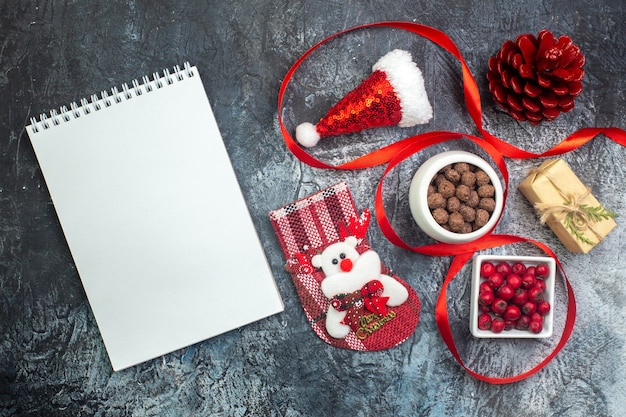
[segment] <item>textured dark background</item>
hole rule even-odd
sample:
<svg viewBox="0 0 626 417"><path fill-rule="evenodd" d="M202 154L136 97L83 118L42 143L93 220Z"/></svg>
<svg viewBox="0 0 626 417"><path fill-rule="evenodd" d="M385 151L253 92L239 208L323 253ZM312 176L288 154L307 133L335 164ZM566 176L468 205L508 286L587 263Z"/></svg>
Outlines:
<svg viewBox="0 0 626 417"><path fill-rule="evenodd" d="M524 149L545 150L579 128L593 126L625 126L626 54L623 0L467 1L309 1L263 0L241 1L24 1L5 0L0 3L0 416L488 416L623 416L626 399L626 280L626 234L622 218L608 238L588 255L568 253L549 230L538 223L530 206L514 188L539 161L508 160L512 190L498 232L520 234L546 243L557 252L577 293L578 315L573 336L562 352L539 374L513 385L495 386L474 380L455 362L438 333L434 318L434 305L450 259L425 257L393 247L374 224L369 237L384 261L415 288L424 303L421 321L414 335L399 347L376 353L358 353L332 348L318 339L307 324L266 213L271 210L341 180L347 180L359 208L371 207L382 167L355 172L323 171L301 164L285 148L277 126L277 93L283 76L295 60L314 43L342 29L373 21L402 20L428 24L446 32L459 46L477 80L482 96L486 129ZM198 67L286 307L284 313L118 373L112 371L25 130L29 117L186 60ZM429 125L408 129L388 128L330 141L313 152L327 161L339 162L412 134L434 129L477 133L464 109L458 62L427 40L398 30L374 29L351 33L324 46L303 65L286 94L285 115L288 126L320 117L336 100L355 86L380 56L395 47L410 50L423 71L435 116ZM571 36L587 55L585 89L574 110L551 123L535 127L518 123L494 108L485 85L486 62L504 41L524 32L536 33L543 28ZM499 377L529 369L553 348L563 323L563 284L557 285L557 335L541 342L475 340L468 333L469 271L466 267L449 288L450 317L463 359L475 370ZM625 217L626 150L603 137L564 157L604 204ZM400 233L415 243L425 243L408 216L407 187L418 161L408 161L390 175L384 197ZM511 254L536 254L531 246L517 245L492 251ZM432 152L464 145L442 145Z"/></svg>

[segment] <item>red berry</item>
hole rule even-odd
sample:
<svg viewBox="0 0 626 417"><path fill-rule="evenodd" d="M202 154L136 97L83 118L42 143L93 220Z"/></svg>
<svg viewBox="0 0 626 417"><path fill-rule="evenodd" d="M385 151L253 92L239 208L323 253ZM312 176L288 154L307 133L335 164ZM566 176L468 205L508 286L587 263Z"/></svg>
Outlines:
<svg viewBox="0 0 626 417"><path fill-rule="evenodd" d="M483 262L481 265L480 270L480 274L483 278L487 278L492 274L495 272L495 267L493 263L489 262Z"/></svg>
<svg viewBox="0 0 626 417"><path fill-rule="evenodd" d="M479 303L478 308L479 306L479 310L483 313L487 313L491 312L491 309L489 305L484 305Z"/></svg>
<svg viewBox="0 0 626 417"><path fill-rule="evenodd" d="M506 283L509 285L514 289L516 289L520 288L522 283L521 276L515 273L511 273L506 279Z"/></svg>
<svg viewBox="0 0 626 417"><path fill-rule="evenodd" d="M478 328L481 330L489 330L491 326L492 322L492 318L490 314L486 313L482 313L478 318Z"/></svg>
<svg viewBox="0 0 626 417"><path fill-rule="evenodd" d="M518 288L515 292L515 293L511 300L515 305L520 306L524 305L528 300L527 292L528 291L522 288Z"/></svg>
<svg viewBox="0 0 626 417"><path fill-rule="evenodd" d="M503 275L497 272L495 272L489 276L487 280L487 282L489 282L493 289L497 289L504 284L504 279Z"/></svg>
<svg viewBox="0 0 626 417"><path fill-rule="evenodd" d="M534 266L528 266L526 272L528 273L532 273L530 274L536 275L536 270L535 272L536 267Z"/></svg>
<svg viewBox="0 0 626 417"><path fill-rule="evenodd" d="M537 334L541 332L543 328L542 322L541 321L531 320L528 327L531 332Z"/></svg>
<svg viewBox="0 0 626 417"><path fill-rule="evenodd" d="M493 289L490 284L486 281L484 281L480 284L479 289L479 293L481 293L487 291L493 291Z"/></svg>
<svg viewBox="0 0 626 417"><path fill-rule="evenodd" d="M529 316L523 315L517 320L515 327L518 330L528 330L529 325L531 321Z"/></svg>
<svg viewBox="0 0 626 417"><path fill-rule="evenodd" d="M505 312L508 305L508 304L505 300L498 298L497 298L492 302L491 307L491 311L495 314L499 316L501 316Z"/></svg>
<svg viewBox="0 0 626 417"><path fill-rule="evenodd" d="M548 314L551 308L550 304L546 301L542 301L537 304L537 308L536 310L540 315L544 316Z"/></svg>
<svg viewBox="0 0 626 417"><path fill-rule="evenodd" d="M478 299L479 303L483 305L491 305L495 298L494 292L492 291L486 291L481 293L480 292Z"/></svg>
<svg viewBox="0 0 626 417"><path fill-rule="evenodd" d="M515 292L515 291L510 285L506 284L504 284L498 289L497 294L498 297L504 300L510 300L513 296Z"/></svg>
<svg viewBox="0 0 626 417"><path fill-rule="evenodd" d="M520 318L521 314L521 311L519 307L515 305L508 305L504 314L503 315L504 319L514 321Z"/></svg>
<svg viewBox="0 0 626 417"><path fill-rule="evenodd" d="M505 319L505 330L509 330L513 329L516 323L516 321L514 320L509 320Z"/></svg>
<svg viewBox="0 0 626 417"><path fill-rule="evenodd" d="M550 269L547 263L542 263L535 266L535 274L539 277L540 277L544 278L548 276Z"/></svg>
<svg viewBox="0 0 626 417"><path fill-rule="evenodd" d="M491 324L491 328L490 328L493 333L499 333L503 331L505 327L505 321L502 317L497 317L492 320Z"/></svg>
<svg viewBox="0 0 626 417"><path fill-rule="evenodd" d="M527 268L526 267L523 263L519 262L517 262L513 264L512 269L512 273L516 274L521 276L522 275L525 273Z"/></svg>
<svg viewBox="0 0 626 417"><path fill-rule="evenodd" d="M541 288L543 292L546 288L546 284L544 280L542 279L537 279L535 285L536 286Z"/></svg>
<svg viewBox="0 0 626 417"><path fill-rule="evenodd" d="M533 314L529 316L531 321L537 321L542 322L543 320L543 316L536 312L533 313Z"/></svg>
<svg viewBox="0 0 626 417"><path fill-rule="evenodd" d="M496 272L497 272L505 276L509 275L511 273L512 267L506 262L499 262L495 267Z"/></svg>
<svg viewBox="0 0 626 417"><path fill-rule="evenodd" d="M528 290L528 297L529 301L536 303L543 301L543 291L540 287L534 286Z"/></svg>
<svg viewBox="0 0 626 417"><path fill-rule="evenodd" d="M524 315L531 316L536 312L536 303L535 303L531 301L528 301L521 306L521 310Z"/></svg>
<svg viewBox="0 0 626 417"><path fill-rule="evenodd" d="M535 273L526 272L521 278L522 281L521 286L526 289L530 288L534 286L536 282L536 278L534 274Z"/></svg>

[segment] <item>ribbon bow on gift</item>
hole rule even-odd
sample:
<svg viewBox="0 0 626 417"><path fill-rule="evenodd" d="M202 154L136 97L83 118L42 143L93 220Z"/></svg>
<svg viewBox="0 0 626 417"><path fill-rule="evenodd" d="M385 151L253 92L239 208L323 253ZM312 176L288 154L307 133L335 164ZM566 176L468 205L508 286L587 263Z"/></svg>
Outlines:
<svg viewBox="0 0 626 417"><path fill-rule="evenodd" d="M578 195L571 194L563 195L565 202L558 204L539 202L535 204L535 208L540 215L541 224L545 224L551 215L560 220L565 219L567 225L570 230L573 228L581 232L588 229L595 234L598 239L602 238L601 234L594 229L590 222L592 221L588 211L582 209L589 206L580 203L590 194L589 188L585 193ZM577 238L585 241L589 240L576 233ZM594 242L586 242L590 244L594 244Z"/></svg>
<svg viewBox="0 0 626 417"><path fill-rule="evenodd" d="M540 216L541 223L545 224L551 216L560 221L563 220L567 228L577 239L591 245L596 243L584 236L584 230L590 230L599 240L603 239L601 233L596 230L593 225L598 222L605 219L617 217L617 214L601 206L591 206L582 202L591 194L590 188L586 187L586 191L580 194L571 193L567 193L562 190L552 176L546 169L536 168L530 173L544 175L552 184L564 199L563 203L555 203L537 202L534 206Z"/></svg>
<svg viewBox="0 0 626 417"><path fill-rule="evenodd" d="M331 304L337 311L345 311L355 306L361 299L366 310L367 310L378 315L383 316L387 314L387 309L386 304L389 298L389 297L377 295L382 293L383 287L382 283L378 280L371 280L359 290L350 293L337 295L331 300Z"/></svg>

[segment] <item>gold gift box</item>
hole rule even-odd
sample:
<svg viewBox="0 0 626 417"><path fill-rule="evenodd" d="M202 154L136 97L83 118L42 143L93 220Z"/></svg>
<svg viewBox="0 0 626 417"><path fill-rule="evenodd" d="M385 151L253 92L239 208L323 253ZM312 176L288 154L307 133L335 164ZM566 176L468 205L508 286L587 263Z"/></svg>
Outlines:
<svg viewBox="0 0 626 417"><path fill-rule="evenodd" d="M610 231L616 227L616 222L612 219L618 215L603 208L596 198L589 192L589 188L581 182L565 161L561 159L547 160L537 168L532 170L524 181L519 185L518 189L535 207L541 216L541 221L547 224L569 251L579 253L587 253L607 236Z"/></svg>

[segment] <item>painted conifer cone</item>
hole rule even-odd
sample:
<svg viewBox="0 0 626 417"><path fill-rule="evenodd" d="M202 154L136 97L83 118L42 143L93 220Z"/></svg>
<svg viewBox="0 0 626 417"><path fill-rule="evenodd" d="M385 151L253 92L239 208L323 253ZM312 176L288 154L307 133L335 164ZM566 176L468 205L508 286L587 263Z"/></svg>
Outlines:
<svg viewBox="0 0 626 417"><path fill-rule="evenodd" d="M489 82L489 89L497 104L518 121L528 121L532 124L554 120L560 113L569 111L574 108L574 100L583 90L582 81L584 74L585 57L568 36L561 36L557 38L548 30L541 30L536 37L531 34L521 34L513 41L507 40L496 55L489 58L487 78Z"/></svg>

